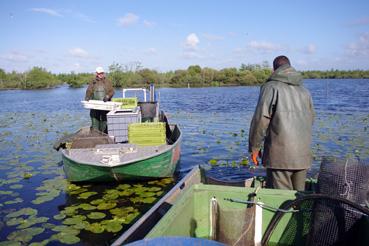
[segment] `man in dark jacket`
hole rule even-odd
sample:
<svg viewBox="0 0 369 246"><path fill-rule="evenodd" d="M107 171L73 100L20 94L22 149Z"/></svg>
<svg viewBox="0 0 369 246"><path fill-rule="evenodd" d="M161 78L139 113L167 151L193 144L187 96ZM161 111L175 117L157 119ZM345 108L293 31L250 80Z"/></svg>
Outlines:
<svg viewBox="0 0 369 246"><path fill-rule="evenodd" d="M312 126L314 118L314 110L311 96L308 90L303 87L301 74L291 67L289 59L285 56L279 56L274 59L273 66L274 71L271 76L261 88L257 106L250 126L249 139L249 152L255 165L258 165L257 157L262 157L262 163L266 167L267 177L267 187L272 188L283 189L304 190L307 170L311 166L312 158L310 146L312 133ZM264 145L263 156L261 153L261 148L264 141Z"/></svg>
<svg viewBox="0 0 369 246"><path fill-rule="evenodd" d="M114 90L111 81L106 78L104 71L102 67L96 67L96 75L94 79L90 82L86 91L85 99L86 101L91 100L101 100L105 102L110 101L114 94ZM90 115L92 124L91 127L100 131L107 133L107 118L106 114L110 111L90 109Z"/></svg>

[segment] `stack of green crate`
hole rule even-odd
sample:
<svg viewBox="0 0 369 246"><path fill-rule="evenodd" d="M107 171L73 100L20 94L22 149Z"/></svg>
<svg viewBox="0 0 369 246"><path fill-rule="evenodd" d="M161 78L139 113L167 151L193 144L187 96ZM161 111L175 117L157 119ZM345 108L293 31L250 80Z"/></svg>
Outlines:
<svg viewBox="0 0 369 246"><path fill-rule="evenodd" d="M161 122L149 122L145 123L135 123L129 124L128 129L128 142L132 144L135 144L145 146L155 146L159 145L166 144L166 132L165 123Z"/></svg>
<svg viewBox="0 0 369 246"><path fill-rule="evenodd" d="M112 98L113 103L114 102L118 102L122 103L121 108L122 109L132 109L136 108L138 104L138 100L137 97L130 97L128 98Z"/></svg>

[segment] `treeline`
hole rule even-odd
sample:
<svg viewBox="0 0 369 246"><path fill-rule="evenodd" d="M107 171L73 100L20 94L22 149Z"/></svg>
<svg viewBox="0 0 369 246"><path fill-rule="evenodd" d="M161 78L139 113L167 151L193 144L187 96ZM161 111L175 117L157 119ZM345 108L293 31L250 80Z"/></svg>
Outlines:
<svg viewBox="0 0 369 246"><path fill-rule="evenodd" d="M271 75L272 70L266 61L262 65L256 64L243 64L238 68L226 68L219 70L205 67L204 69L197 65L190 66L186 69L166 72L160 72L142 67L138 61L127 65L123 65L118 63L114 63L108 67L107 76L112 82L114 87L140 87L145 86L149 83L154 82L157 87L197 87L220 86L242 86L262 84ZM7 73L0 68L0 89L32 89L51 88L65 83L74 88L83 87L94 77L94 73L84 73L54 74L41 67L34 67L28 71L21 73L15 72ZM369 78L369 70L355 70L349 71L331 70L329 71L302 71L304 78L318 79L333 78Z"/></svg>
<svg viewBox="0 0 369 246"><path fill-rule="evenodd" d="M304 78L313 79L344 79L349 78L364 79L368 79L369 77L369 70L336 70L322 71L314 70L312 71L303 71L301 72Z"/></svg>

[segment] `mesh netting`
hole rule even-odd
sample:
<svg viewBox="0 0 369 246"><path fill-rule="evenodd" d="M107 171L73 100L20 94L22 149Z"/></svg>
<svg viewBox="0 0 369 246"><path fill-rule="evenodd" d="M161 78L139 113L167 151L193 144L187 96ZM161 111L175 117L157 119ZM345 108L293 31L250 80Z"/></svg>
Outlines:
<svg viewBox="0 0 369 246"><path fill-rule="evenodd" d="M255 206L249 208L245 207L245 208L234 209L224 208L220 207L218 213L218 218L217 237L217 241L221 242L227 245L238 245L236 246L245 245L253 245L255 225Z"/></svg>
<svg viewBox="0 0 369 246"><path fill-rule="evenodd" d="M369 187L369 165L363 163L357 160L350 159L344 160L338 160L334 158L324 158L322 162L319 174L317 189L320 194L306 195L291 202L287 202L283 205L285 209L293 208L300 211L293 214L287 225L277 223L286 215L281 212L277 212L267 229L263 239L264 245L268 245L271 238L280 245L369 245L369 211L368 207ZM282 236L278 239L278 232ZM277 236L271 237L274 232Z"/></svg>
<svg viewBox="0 0 369 246"><path fill-rule="evenodd" d="M360 204L365 204L369 199L369 165L354 159L341 160L333 158L324 158L321 164L318 180L318 193L325 194L335 197L338 196Z"/></svg>
<svg viewBox="0 0 369 246"><path fill-rule="evenodd" d="M54 145L54 149L58 150L60 148L64 148L68 147L71 148L93 148L97 145L102 144L111 144L115 142L106 134L95 129L91 128L82 128L78 132L66 136L57 141ZM66 145L70 144L70 146Z"/></svg>
<svg viewBox="0 0 369 246"><path fill-rule="evenodd" d="M278 211L269 225L263 237L263 245L272 245L276 244L281 245L349 245L353 246L358 245L369 245L369 237L368 233L369 227L369 209L343 198L334 198L321 194L315 194L302 197L291 202L288 202L283 205L283 209L288 209L293 208L299 210L299 212L294 213L288 221L287 226L283 223L279 223L286 214Z"/></svg>

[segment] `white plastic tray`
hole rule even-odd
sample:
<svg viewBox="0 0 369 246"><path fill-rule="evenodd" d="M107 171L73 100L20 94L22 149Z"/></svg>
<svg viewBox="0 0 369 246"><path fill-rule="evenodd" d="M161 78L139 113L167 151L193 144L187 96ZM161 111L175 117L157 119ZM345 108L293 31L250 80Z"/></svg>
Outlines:
<svg viewBox="0 0 369 246"><path fill-rule="evenodd" d="M90 100L88 101L81 101L82 104L84 108L88 109L92 109L103 110L109 111L118 109L123 104L119 102L110 102L112 101L105 102L98 100Z"/></svg>

